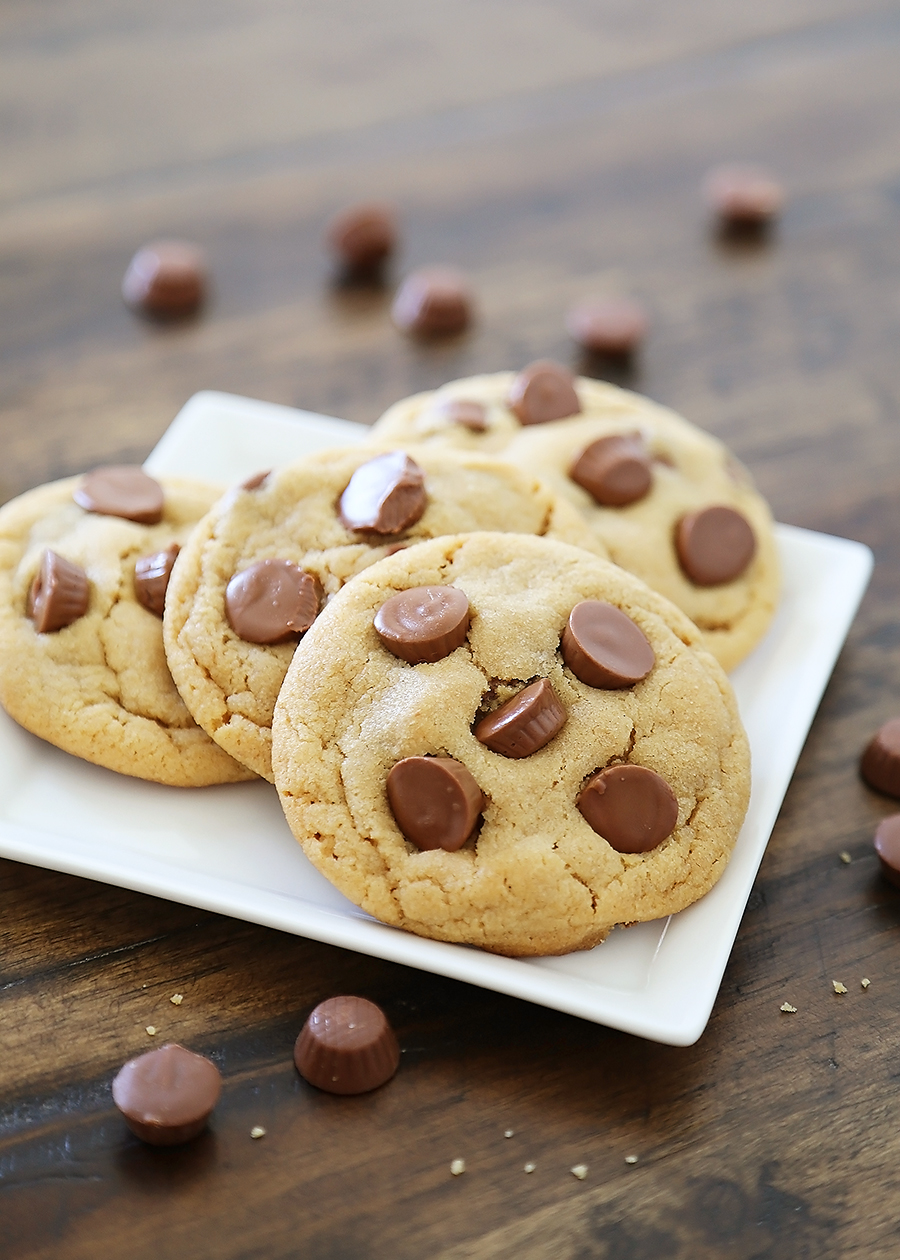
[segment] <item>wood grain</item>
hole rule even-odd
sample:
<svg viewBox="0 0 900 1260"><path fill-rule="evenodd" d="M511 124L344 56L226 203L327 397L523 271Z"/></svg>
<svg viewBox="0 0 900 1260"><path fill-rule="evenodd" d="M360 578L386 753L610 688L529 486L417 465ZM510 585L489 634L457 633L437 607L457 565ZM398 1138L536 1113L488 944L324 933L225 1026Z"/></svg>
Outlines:
<svg viewBox="0 0 900 1260"><path fill-rule="evenodd" d="M552 356L580 365L562 327L566 306L591 291L633 291L652 313L648 345L625 380L724 437L752 469L779 519L865 541L876 551L876 575L812 729L753 892L708 1031L689 1050L659 1046L489 992L224 918L10 862L0 862L0 1251L4 1259L439 1260L632 1260L727 1255L738 1260L896 1256L900 897L878 877L870 835L893 805L858 782L855 758L873 729L900 708L900 514L900 316L899 17L896 6L840 0L778 4L616 2L340 3L324 6L61 0L51 8L13 0L0 13L0 412L4 442L0 498L102 461L142 458L195 389L218 388L371 422L395 398L448 378ZM151 1045L147 1024L217 1059L226 1087L210 1133L184 1150L156 1152L130 1137L110 1103L109 1082L123 1059ZM311 1005L338 991L361 992L385 1005L405 1053L396 1081L367 1098L337 1099L317 1094L295 1075L290 1047ZM185 235L208 250L215 292L199 320L161 329L125 310L118 286L132 251L158 235ZM732 156L762 159L782 175L789 204L773 238L753 248L725 247L711 235L697 189L706 168ZM393 280L422 262L452 262L469 272L480 300L472 335L427 348L404 341L387 318ZM320 241L330 212L358 195L393 198L404 220L404 250L384 288L337 286Z"/></svg>

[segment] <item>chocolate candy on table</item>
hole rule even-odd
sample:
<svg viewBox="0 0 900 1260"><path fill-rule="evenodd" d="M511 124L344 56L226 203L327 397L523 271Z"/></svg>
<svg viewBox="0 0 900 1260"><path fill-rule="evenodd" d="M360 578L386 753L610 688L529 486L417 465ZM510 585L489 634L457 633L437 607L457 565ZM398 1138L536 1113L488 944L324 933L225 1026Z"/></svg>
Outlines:
<svg viewBox="0 0 900 1260"><path fill-rule="evenodd" d="M89 601L89 583L86 573L80 566L47 548L43 553L38 571L29 590L25 614L33 622L37 633L53 632L72 624L86 613Z"/></svg>
<svg viewBox="0 0 900 1260"><path fill-rule="evenodd" d="M877 828L874 839L874 847L880 863L881 872L886 879L896 886L900 888L900 813L884 818Z"/></svg>
<svg viewBox="0 0 900 1260"><path fill-rule="evenodd" d="M127 304L136 311L160 319L172 319L191 315L197 311L206 296L206 266L203 251L188 242L176 240L160 240L142 247L132 258L122 282L122 294Z"/></svg>
<svg viewBox="0 0 900 1260"><path fill-rule="evenodd" d="M221 1093L222 1082L218 1068L207 1058L194 1053L174 1042L132 1059L123 1066L113 1081L112 1092L115 1104L136 1136L150 1144L160 1146L178 1145L194 1138L204 1129Z"/></svg>
<svg viewBox="0 0 900 1260"><path fill-rule="evenodd" d="M878 731L869 743L863 753L860 764L860 773L867 784L877 790L900 799L900 718L894 718L885 723Z"/></svg>
<svg viewBox="0 0 900 1260"><path fill-rule="evenodd" d="M631 764L610 766L589 778L577 799L577 807L592 829L604 838L618 853L646 853L656 847L673 832L678 819L678 802L670 786L659 774L645 767Z"/></svg>
<svg viewBox="0 0 900 1260"><path fill-rule="evenodd" d="M396 215L392 206L379 202L364 202L345 207L332 218L327 229L326 240L329 249L341 265L349 272L374 270L395 250L398 236Z"/></svg>
<svg viewBox="0 0 900 1260"><path fill-rule="evenodd" d="M620 689L632 686L647 676L655 665L655 654L647 638L633 620L615 606L595 599L579 602L571 611L561 638L561 651L566 664L581 681L594 688Z"/></svg>
<svg viewBox="0 0 900 1260"><path fill-rule="evenodd" d="M681 518L676 528L675 545L679 563L684 573L695 585L705 587L724 584L740 577L749 565L756 551L756 539L748 520L736 509L722 505L714 505L688 514Z"/></svg>
<svg viewBox="0 0 900 1260"><path fill-rule="evenodd" d="M770 173L762 167L745 164L730 164L717 167L708 174L704 182L704 191L708 204L722 224L736 226L761 226L771 221L781 210L784 199L783 189Z"/></svg>
<svg viewBox="0 0 900 1260"><path fill-rule="evenodd" d="M393 765L387 779L387 795L394 818L405 838L421 850L443 849L452 852L461 848L472 834L485 803L484 795L469 770L455 759L444 757L408 757Z"/></svg>
<svg viewBox="0 0 900 1260"><path fill-rule="evenodd" d="M519 759L526 757L546 746L559 732L565 724L568 715L548 679L541 679L526 687L498 708L480 720L474 728L475 737L493 751L510 758Z"/></svg>
<svg viewBox="0 0 900 1260"><path fill-rule="evenodd" d="M486 407L481 402L459 398L452 398L443 401L435 410L448 424L455 425L475 433L482 433L488 430L487 412Z"/></svg>
<svg viewBox="0 0 900 1260"><path fill-rule="evenodd" d="M458 334L468 328L473 316L473 300L470 286L462 274L453 269L444 267L429 267L412 272L404 279L395 296L391 311L394 323L402 331L424 337L438 337Z"/></svg>
<svg viewBox="0 0 900 1260"><path fill-rule="evenodd" d="M341 496L338 507L340 519L346 528L358 532L391 535L402 532L421 518L427 505L423 471L404 451L392 451L369 460L357 469Z"/></svg>
<svg viewBox="0 0 900 1260"><path fill-rule="evenodd" d="M163 487L138 466L125 465L100 467L85 475L73 493L74 501L88 512L119 517L141 524L157 524L163 516L164 498Z"/></svg>
<svg viewBox="0 0 900 1260"><path fill-rule="evenodd" d="M615 357L625 357L634 353L638 348L646 335L648 324L646 313L639 303L627 297L605 297L585 300L572 307L566 317L567 330L576 342L590 352Z"/></svg>
<svg viewBox="0 0 900 1260"><path fill-rule="evenodd" d="M149 611L162 618L164 610L166 593L173 566L180 550L179 544L173 542L167 548L137 560L134 573L134 590L138 602Z"/></svg>
<svg viewBox="0 0 900 1260"><path fill-rule="evenodd" d="M402 591L388 599L375 614L374 626L380 640L393 655L412 664L437 661L448 655L465 641L470 619L469 601L462 591L452 586L425 586Z"/></svg>
<svg viewBox="0 0 900 1260"><path fill-rule="evenodd" d="M575 389L573 374L561 365L549 360L538 360L529 365L515 376L506 402L523 425L545 423L575 415L581 411L581 404Z"/></svg>
<svg viewBox="0 0 900 1260"><path fill-rule="evenodd" d="M294 1060L298 1071L311 1084L327 1092L342 1095L356 1095L376 1089L392 1078L399 1066L400 1050L396 1036L381 1008L367 999L354 996L338 996L322 1002L312 1011L295 1043Z"/></svg>
<svg viewBox="0 0 900 1260"><path fill-rule="evenodd" d="M641 434L634 432L604 436L589 444L577 457L570 470L571 479L588 491L600 506L624 507L645 497L652 485L652 457Z"/></svg>
<svg viewBox="0 0 900 1260"><path fill-rule="evenodd" d="M256 562L233 576L226 587L224 604L226 616L232 628L245 641L262 644L274 644L284 642L309 630L318 613L322 597L322 589L317 578L291 561L276 558Z"/></svg>

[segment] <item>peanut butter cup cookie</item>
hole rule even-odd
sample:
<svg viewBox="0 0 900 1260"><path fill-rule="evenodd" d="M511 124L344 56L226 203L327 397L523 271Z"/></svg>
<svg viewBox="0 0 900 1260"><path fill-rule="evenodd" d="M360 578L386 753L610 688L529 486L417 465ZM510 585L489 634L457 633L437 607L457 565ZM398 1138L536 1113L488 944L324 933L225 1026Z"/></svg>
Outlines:
<svg viewBox="0 0 900 1260"><path fill-rule="evenodd" d="M294 655L275 710L273 759L275 778L288 822L310 860L351 900L378 919L422 935L513 955L556 954L594 946L616 925L663 917L702 897L723 872L746 812L750 783L748 746L729 682L694 625L673 605L625 571L580 549L546 538L480 533L431 540L380 561L349 583L324 609Z"/></svg>
<svg viewBox="0 0 900 1260"><path fill-rule="evenodd" d="M165 661L161 617L168 576L177 551L220 493L220 488L181 479L154 480L137 467L114 467L33 489L0 509L0 699L11 716L27 729L76 756L123 773L176 786L197 786L253 778L244 766L232 760L193 722L172 680Z"/></svg>
<svg viewBox="0 0 900 1260"><path fill-rule="evenodd" d="M231 755L271 780L271 723L277 694L299 639L312 625L323 606L350 578L394 550L437 535L482 529L549 535L606 554L574 509L530 474L476 454L430 449L375 451L368 446L320 452L269 476L256 478L227 494L206 517L175 563L164 615L166 651L173 676L195 720Z"/></svg>

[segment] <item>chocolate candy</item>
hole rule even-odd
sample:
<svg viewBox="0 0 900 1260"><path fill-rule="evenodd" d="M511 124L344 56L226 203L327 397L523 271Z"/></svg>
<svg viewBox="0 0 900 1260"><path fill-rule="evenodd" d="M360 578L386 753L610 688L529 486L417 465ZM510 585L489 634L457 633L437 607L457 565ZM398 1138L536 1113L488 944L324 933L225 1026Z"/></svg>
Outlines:
<svg viewBox="0 0 900 1260"><path fill-rule="evenodd" d="M222 1083L218 1069L209 1059L189 1051L179 1044L171 1043L132 1059L123 1066L113 1081L112 1092L115 1104L136 1136L153 1145L166 1146L181 1144L197 1136L206 1126L208 1119L220 1096Z"/></svg>
<svg viewBox="0 0 900 1260"><path fill-rule="evenodd" d="M576 459L570 470L571 479L588 491L600 506L621 507L637 501L646 496L652 486L652 461L650 453L641 435L636 432L599 438L587 446Z"/></svg>
<svg viewBox="0 0 900 1260"><path fill-rule="evenodd" d="M474 830L479 816L485 804L483 793L467 768L454 759L445 757L409 757L395 764L387 777L387 794L392 813L404 837L421 850L444 849L451 852L461 848Z"/></svg>
<svg viewBox="0 0 900 1260"><path fill-rule="evenodd" d="M132 259L122 281L122 293L127 305L140 312L161 319L183 317L194 313L204 301L206 286L206 268L203 254L197 247L187 242L175 240L162 240L143 246Z"/></svg>
<svg viewBox="0 0 900 1260"><path fill-rule="evenodd" d="M396 217L392 207L383 203L369 202L349 206L338 212L332 219L327 229L326 240L331 251L347 271L362 271L374 269L386 259L396 247L397 235Z"/></svg>
<svg viewBox="0 0 900 1260"><path fill-rule="evenodd" d="M180 549L179 545L173 542L168 548L141 558L135 563L134 580L134 588L136 597L139 603L153 614L162 617L164 611L165 597L172 569Z"/></svg>
<svg viewBox="0 0 900 1260"><path fill-rule="evenodd" d="M73 493L74 500L86 511L119 517L143 524L157 524L163 516L164 496L162 486L137 466L101 466L85 475Z"/></svg>
<svg viewBox="0 0 900 1260"><path fill-rule="evenodd" d="M650 851L672 834L678 819L678 803L673 791L666 781L654 771L638 765L624 764L610 767L593 775L586 783L577 800L577 807L592 829L600 835L616 850L623 853L638 853Z"/></svg>
<svg viewBox="0 0 900 1260"><path fill-rule="evenodd" d="M262 487L271 473L271 469L267 469L256 473L252 475L239 484L239 488L248 491L253 491Z"/></svg>
<svg viewBox="0 0 900 1260"><path fill-rule="evenodd" d="M705 587L723 584L736 579L746 570L756 552L756 539L749 522L738 510L722 505L716 505L687 514L677 524L675 536L675 546L680 565L686 576L696 585Z"/></svg>
<svg viewBox="0 0 900 1260"><path fill-rule="evenodd" d="M877 828L874 839L874 847L879 860L882 874L894 885L900 887L900 815L896 814L884 818Z"/></svg>
<svg viewBox="0 0 900 1260"><path fill-rule="evenodd" d="M225 614L231 626L244 641L262 644L273 644L286 641L308 630L317 616L322 596L322 590L317 578L289 560L267 559L253 564L232 577L225 590Z"/></svg>
<svg viewBox="0 0 900 1260"><path fill-rule="evenodd" d="M872 787L891 796L900 798L900 718L893 718L883 725L868 744L861 758L860 771L864 780Z"/></svg>
<svg viewBox="0 0 900 1260"><path fill-rule="evenodd" d="M736 164L721 166L710 172L705 180L704 189L708 204L724 225L757 226L769 222L782 208L784 197L783 189L769 172L758 166Z"/></svg>
<svg viewBox="0 0 900 1260"><path fill-rule="evenodd" d="M89 599L89 582L85 571L79 566L47 548L42 556L40 565L29 591L25 613L33 622L37 633L52 632L68 626L80 618L87 610Z"/></svg>
<svg viewBox="0 0 900 1260"><path fill-rule="evenodd" d="M426 586L409 589L393 596L384 603L375 615L374 627L383 645L397 657L412 664L437 661L448 655L465 641L470 619L469 601L462 591L452 586Z"/></svg>
<svg viewBox="0 0 900 1260"><path fill-rule="evenodd" d="M407 276L396 293L391 312L394 323L402 331L424 337L433 337L457 334L466 329L472 320L473 302L469 285L460 273L450 268L432 267L416 271Z"/></svg>
<svg viewBox="0 0 900 1260"><path fill-rule="evenodd" d="M581 411L581 405L576 392L572 375L565 367L549 360L538 360L527 366L513 380L507 401L510 408L523 425L544 423L574 415Z"/></svg>
<svg viewBox="0 0 900 1260"><path fill-rule="evenodd" d="M449 425L456 425L475 433L482 433L488 430L487 409L483 404L477 401L458 398L452 398L442 402L435 410Z"/></svg>
<svg viewBox="0 0 900 1260"><path fill-rule="evenodd" d="M400 1049L395 1035L382 1010L372 1002L356 996L337 996L321 1003L312 1011L295 1043L294 1060L298 1071L308 1082L322 1090L341 1095L360 1094L377 1088L393 1077L399 1065Z"/></svg>
<svg viewBox="0 0 900 1260"><path fill-rule="evenodd" d="M526 757L547 745L563 727L567 719L567 713L548 680L541 679L528 686L478 722L474 729L475 737L493 751L510 758L519 759Z"/></svg>
<svg viewBox="0 0 900 1260"><path fill-rule="evenodd" d="M342 523L350 530L390 535L399 533L420 519L427 505L423 470L402 451L393 451L377 457L361 465L352 476L339 501L339 513Z"/></svg>
<svg viewBox="0 0 900 1260"><path fill-rule="evenodd" d="M646 314L638 303L628 298L609 297L586 300L571 308L566 319L567 328L572 338L587 350L598 354L623 357L630 355L638 348L646 335L648 323Z"/></svg>
<svg viewBox="0 0 900 1260"><path fill-rule="evenodd" d="M655 665L655 654L647 638L633 620L619 609L603 601L587 600L579 603L572 609L561 638L561 651L566 664L581 681L594 688L619 689L631 686L645 678Z"/></svg>

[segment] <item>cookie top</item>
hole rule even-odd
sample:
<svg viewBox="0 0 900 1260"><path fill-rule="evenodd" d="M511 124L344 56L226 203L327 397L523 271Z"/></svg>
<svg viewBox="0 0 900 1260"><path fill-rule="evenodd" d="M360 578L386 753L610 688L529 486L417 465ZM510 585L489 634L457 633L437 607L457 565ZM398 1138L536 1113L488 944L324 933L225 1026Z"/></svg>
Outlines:
<svg viewBox="0 0 900 1260"><path fill-rule="evenodd" d="M182 544L221 491L200 482L171 478L158 482L135 469L112 469L49 484L30 491L0 508L0 702L23 727L70 753L119 772L176 786L198 786L252 778L245 767L232 760L193 722L174 685L165 661L161 615L166 570L176 545ZM136 564L152 556L154 561L143 566L144 578L135 586ZM123 512L142 517L144 522L124 517Z"/></svg>
<svg viewBox="0 0 900 1260"><path fill-rule="evenodd" d="M544 538L484 533L434 539L383 560L350 582L325 608L294 656L275 710L273 759L276 782L289 825L310 859L349 899L384 922L424 935L512 955L554 954L592 947L615 925L657 918L685 907L712 887L724 869L746 812L750 782L748 746L729 682L695 627L677 608L630 574L584 551Z"/></svg>
<svg viewBox="0 0 900 1260"><path fill-rule="evenodd" d="M231 490L206 517L179 556L170 581L164 623L166 650L173 676L195 720L231 755L271 780L271 723L277 695L299 638L318 611L350 578L397 548L442 534L484 529L548 535L606 554L574 509L529 474L478 454L409 447L407 451L377 451L368 446L320 451L252 485ZM289 586L298 601L294 623L261 627L250 622L261 607L286 600ZM267 601L260 593L277 585L280 593Z"/></svg>

